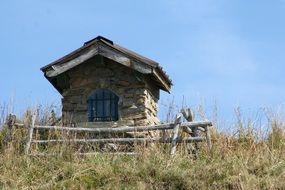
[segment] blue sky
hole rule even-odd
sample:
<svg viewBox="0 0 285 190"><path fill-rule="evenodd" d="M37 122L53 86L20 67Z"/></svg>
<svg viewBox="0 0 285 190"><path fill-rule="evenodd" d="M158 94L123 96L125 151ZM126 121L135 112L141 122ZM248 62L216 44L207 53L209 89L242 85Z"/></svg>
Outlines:
<svg viewBox="0 0 285 190"><path fill-rule="evenodd" d="M79 47L85 42L99 35L104 36L123 46L135 51L160 63L173 80L174 85L171 94L162 93L161 100L165 103L173 98L177 104L181 105L183 96L187 105L196 106L202 102L209 111L216 103L221 117L228 117L235 106L240 106L245 110L256 110L262 107L277 107L284 104L285 100L284 76L285 66L285 0L182 0L172 1L168 0L122 1L106 1L84 0L79 1L63 0L1 0L0 5L0 48L1 52L0 87L0 103L13 99L16 112L21 112L26 106L39 103L43 104L60 103L60 96L44 77L39 69L43 66Z"/></svg>

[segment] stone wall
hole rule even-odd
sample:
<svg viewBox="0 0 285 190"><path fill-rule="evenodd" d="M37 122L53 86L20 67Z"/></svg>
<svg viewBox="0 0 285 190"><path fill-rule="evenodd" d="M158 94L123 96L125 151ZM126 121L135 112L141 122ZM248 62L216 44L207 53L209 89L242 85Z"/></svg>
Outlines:
<svg viewBox="0 0 285 190"><path fill-rule="evenodd" d="M154 85L151 80L148 79L148 76L144 75L111 60L98 56L68 71L67 73L69 80L69 88L62 93L63 97L62 101L63 107L63 120L65 124L72 122L79 123L88 121L87 104L88 98L94 90L101 88L105 88L110 90L119 96L118 110L119 108L119 120L116 122L104 122L104 126L108 125L112 126L116 126L126 125L131 126L157 124L160 122L157 118L157 102L159 98L159 88ZM100 126L101 123L95 123Z"/></svg>

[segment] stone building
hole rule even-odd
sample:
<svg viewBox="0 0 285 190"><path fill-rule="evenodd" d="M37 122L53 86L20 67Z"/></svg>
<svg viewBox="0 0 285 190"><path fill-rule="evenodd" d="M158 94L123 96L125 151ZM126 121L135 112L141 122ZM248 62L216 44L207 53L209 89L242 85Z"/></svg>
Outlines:
<svg viewBox="0 0 285 190"><path fill-rule="evenodd" d="M100 36L89 41L85 42L83 46L67 55L42 68L44 75L62 96L62 115L64 124L73 123L83 123L95 125L105 124L103 126L120 126L124 125L133 126L158 124L159 121L157 117L159 94L160 89L169 92L172 84L171 80L157 63L149 59L116 44L110 40Z"/></svg>

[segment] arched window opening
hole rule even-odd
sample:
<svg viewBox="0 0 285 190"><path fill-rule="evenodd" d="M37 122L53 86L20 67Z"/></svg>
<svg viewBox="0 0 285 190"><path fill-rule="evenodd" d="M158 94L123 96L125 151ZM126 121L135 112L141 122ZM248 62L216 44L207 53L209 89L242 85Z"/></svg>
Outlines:
<svg viewBox="0 0 285 190"><path fill-rule="evenodd" d="M94 91L88 99L88 121L91 122L96 122L113 121L117 121L118 119L118 103L119 97L111 91L107 89L99 89Z"/></svg>

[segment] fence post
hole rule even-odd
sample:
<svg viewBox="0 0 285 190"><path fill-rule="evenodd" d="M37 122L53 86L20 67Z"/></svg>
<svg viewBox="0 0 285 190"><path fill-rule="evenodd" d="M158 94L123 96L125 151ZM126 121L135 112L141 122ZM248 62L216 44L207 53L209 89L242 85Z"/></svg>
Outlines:
<svg viewBox="0 0 285 190"><path fill-rule="evenodd" d="M198 148L199 150L198 144L196 141L194 144L194 148L192 152L193 155L194 153L194 157L195 159L198 158ZM193 137L198 137L199 135L198 131L198 127L195 127L193 130Z"/></svg>
<svg viewBox="0 0 285 190"><path fill-rule="evenodd" d="M208 149L211 150L212 148L211 136L207 125L205 128L206 138Z"/></svg>
<svg viewBox="0 0 285 190"><path fill-rule="evenodd" d="M181 112L183 116L188 122L192 122L193 120L193 113L191 109L189 108L185 109L182 109ZM192 134L193 133L191 129L190 130L189 126L186 126L182 129L189 134Z"/></svg>
<svg viewBox="0 0 285 190"><path fill-rule="evenodd" d="M28 133L27 143L25 149L25 154L29 154L30 147L32 142L33 134L33 132L35 124L36 117L36 113L33 113L31 119L31 123L29 124Z"/></svg>
<svg viewBox="0 0 285 190"><path fill-rule="evenodd" d="M171 146L171 155L174 155L176 151L176 147L178 136L180 125L181 124L182 114L180 113L179 112L176 116L176 118L174 124L175 125L173 129L172 145Z"/></svg>
<svg viewBox="0 0 285 190"><path fill-rule="evenodd" d="M189 108L185 109L182 109L181 111L183 115L183 116L188 122L192 122L193 120L193 114L191 109Z"/></svg>
<svg viewBox="0 0 285 190"><path fill-rule="evenodd" d="M185 109L182 109L181 111L184 117L188 122L192 122L193 120L193 113L191 109L189 108ZM192 144L188 144L187 146L188 152L193 154L196 159L197 155L197 152L198 146L196 142L195 142L193 148ZM187 125L184 129L184 131L193 136L196 137L198 136L198 133L197 128L194 128L194 130L191 130Z"/></svg>
<svg viewBox="0 0 285 190"><path fill-rule="evenodd" d="M16 116L11 114L10 113L6 120L7 128L7 132L5 138L5 143L8 145L12 140L13 131L13 127L16 121Z"/></svg>

